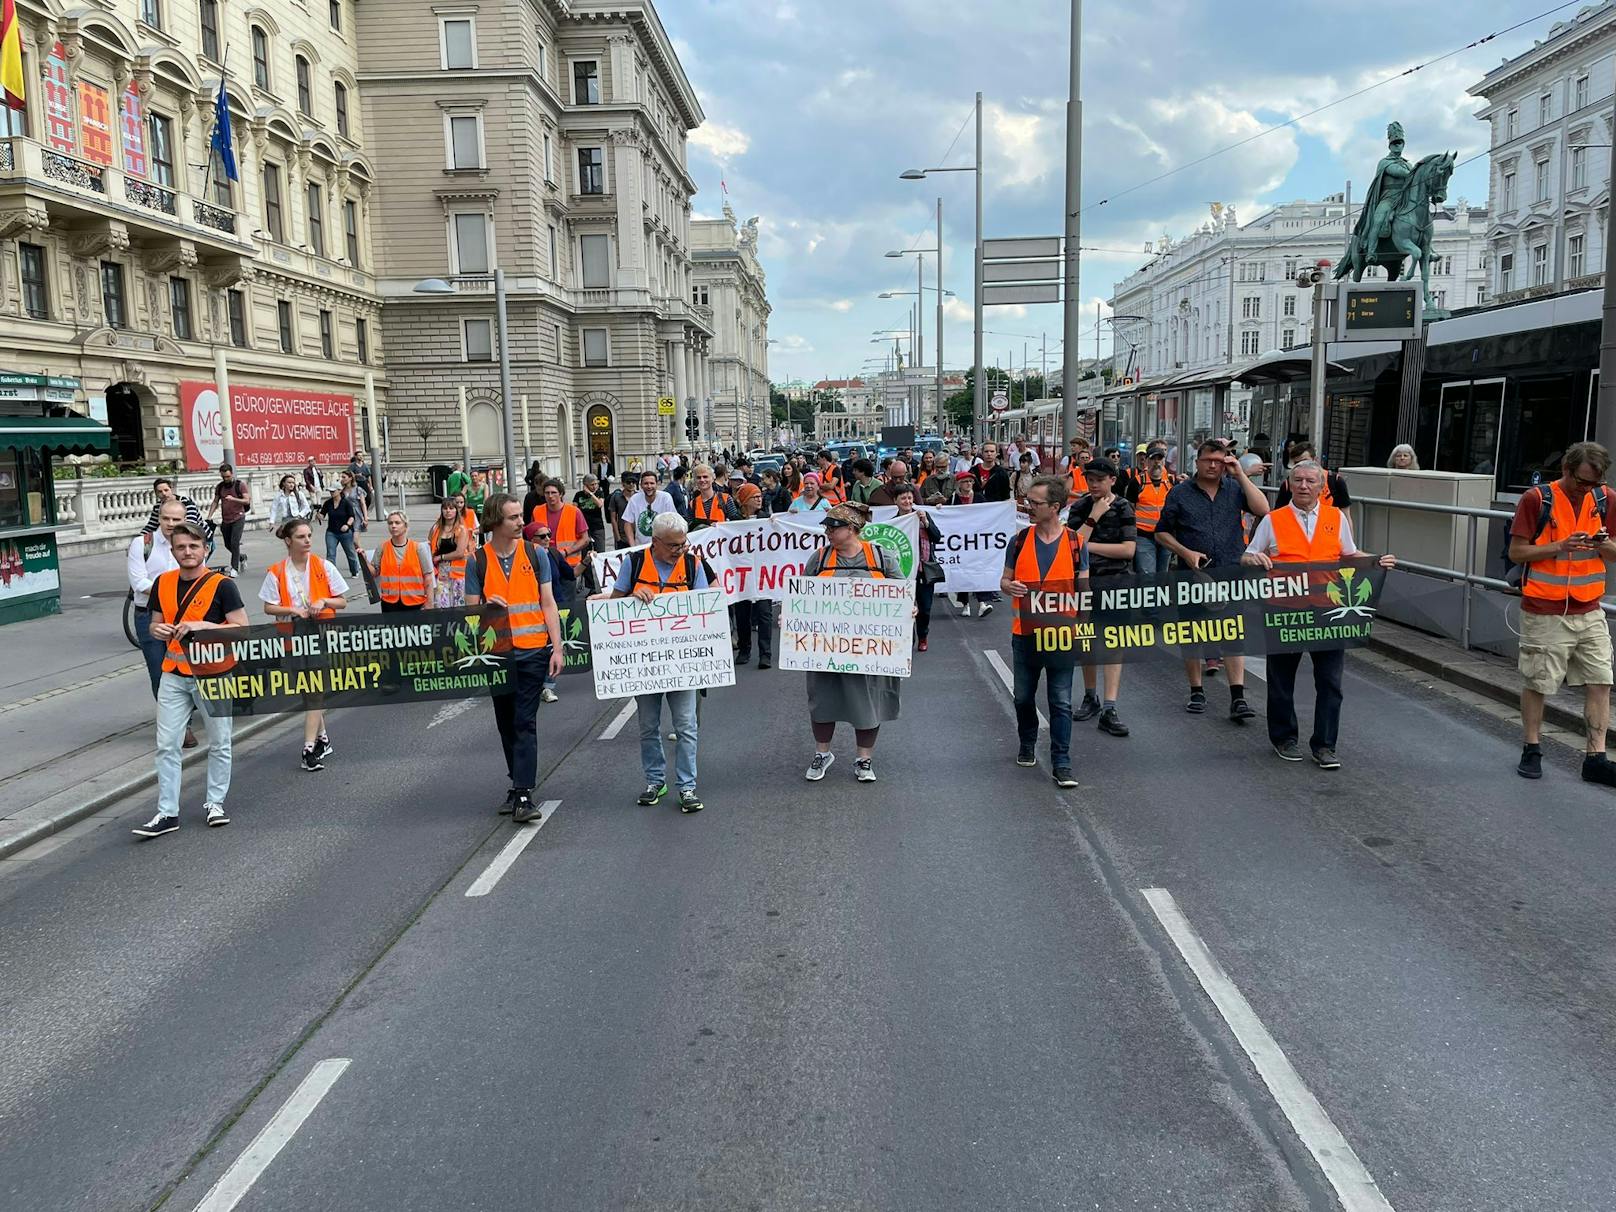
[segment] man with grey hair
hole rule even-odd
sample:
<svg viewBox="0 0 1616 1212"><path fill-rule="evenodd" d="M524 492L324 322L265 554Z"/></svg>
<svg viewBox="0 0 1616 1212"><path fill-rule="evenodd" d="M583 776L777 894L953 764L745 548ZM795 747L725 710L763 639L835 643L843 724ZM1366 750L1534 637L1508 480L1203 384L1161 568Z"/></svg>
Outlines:
<svg viewBox="0 0 1616 1212"><path fill-rule="evenodd" d="M674 771L679 786L678 801L682 813L700 812L704 806L697 791L698 690L647 693L637 696L642 765L647 785L636 802L643 807L657 804L668 790L665 780L667 765L661 728L662 708L666 701L676 740ZM679 513L670 510L656 514L651 524L649 549L636 549L623 561L612 590L594 596L601 598L633 597L648 603L659 594L709 588L704 563L688 550L688 523Z"/></svg>

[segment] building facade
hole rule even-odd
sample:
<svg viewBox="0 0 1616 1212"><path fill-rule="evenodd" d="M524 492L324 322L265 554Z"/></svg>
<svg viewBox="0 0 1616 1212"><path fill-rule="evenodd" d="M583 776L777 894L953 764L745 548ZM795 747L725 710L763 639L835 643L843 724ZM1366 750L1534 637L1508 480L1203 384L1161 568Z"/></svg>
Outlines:
<svg viewBox="0 0 1616 1212"><path fill-rule="evenodd" d="M390 169L378 211L378 281L395 398L390 417L395 458L427 460L457 456L464 445L481 462L496 463L503 445L494 270L502 270L507 283L514 436L519 456L569 480L602 455L619 467L684 443L683 411L705 396L714 330L711 310L691 303L690 203L696 187L686 168L687 137L704 117L651 0L540 0L503 6L396 0L361 6L363 69L359 74L374 155ZM414 289L424 279L442 279L449 293L424 295Z"/></svg>
<svg viewBox="0 0 1616 1212"><path fill-rule="evenodd" d="M754 217L738 227L734 212L726 201L721 219L692 222L692 302L699 308L711 308L715 330L711 349L709 393L703 410L702 433L706 443L736 449L768 444L770 429L768 359L768 322L771 309L767 301L766 278L758 257L758 221Z"/></svg>
<svg viewBox="0 0 1616 1212"><path fill-rule="evenodd" d="M1560 291L1603 285L1613 99L1616 88L1616 2L1587 7L1574 17L1557 23L1528 51L1502 63L1468 91L1487 102L1477 115L1490 126L1489 292L1495 302L1508 302Z"/></svg>
<svg viewBox="0 0 1616 1212"><path fill-rule="evenodd" d="M0 117L0 367L56 381L64 406L105 419L115 434L115 460L200 466L217 460L224 447L214 380L222 370L238 403L235 443L242 466L287 466L317 451L323 463L364 440L386 396L380 369L383 344L371 259L371 215L375 178L356 78L355 0L255 5L233 0L19 0L27 109ZM233 130L238 179L231 180L210 148L222 76Z"/></svg>

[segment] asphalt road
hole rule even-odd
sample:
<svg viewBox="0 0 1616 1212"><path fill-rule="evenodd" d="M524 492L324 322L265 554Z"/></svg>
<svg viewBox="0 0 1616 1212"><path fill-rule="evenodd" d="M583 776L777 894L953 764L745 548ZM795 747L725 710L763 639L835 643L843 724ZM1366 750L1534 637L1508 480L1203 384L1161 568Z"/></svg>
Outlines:
<svg viewBox="0 0 1616 1212"><path fill-rule="evenodd" d="M1183 714L1178 673L1166 664L1130 668L1122 696L1134 736L1120 741L1078 726L1076 792L1016 766L1009 700L985 649L1008 655L1007 621L943 619L878 750L879 784L854 784L849 736L824 783L802 781L809 745L801 675L751 670L704 705L702 814L640 808L636 729L596 740L616 711L569 678L563 703L540 714L545 797L560 804L486 895L466 896L516 834L493 810L503 775L486 705L355 710L335 719L336 756L320 776L296 772L291 737L267 739L238 762L232 826L133 845L126 828L149 805L30 862L0 863L0 1208L193 1210L243 1155L269 1158L239 1209L808 1209L1325 1209L1339 1206L1331 1180L1202 987L1141 890L1166 890L1394 1209L1607 1211L1616 1182L1616 799L1579 783L1561 752L1538 785L1514 777L1515 738L1499 723L1405 682L1351 674L1338 773L1279 763L1257 727ZM341 1070L288 1136L289 1099Z"/></svg>

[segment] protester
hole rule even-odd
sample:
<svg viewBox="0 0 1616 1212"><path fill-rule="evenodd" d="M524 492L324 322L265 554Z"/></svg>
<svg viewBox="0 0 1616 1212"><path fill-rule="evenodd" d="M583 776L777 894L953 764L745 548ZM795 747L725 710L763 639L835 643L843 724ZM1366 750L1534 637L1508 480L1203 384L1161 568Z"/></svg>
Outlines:
<svg viewBox="0 0 1616 1212"><path fill-rule="evenodd" d="M423 610L434 595L434 564L428 544L408 538L408 519L402 511L392 510L385 517L389 540L372 551L369 557L380 595L382 613Z"/></svg>
<svg viewBox="0 0 1616 1212"><path fill-rule="evenodd" d="M487 473L480 470L474 470L471 474L471 482L462 494L466 507L480 516L487 499L488 491ZM367 503L370 495L367 490Z"/></svg>
<svg viewBox="0 0 1616 1212"><path fill-rule="evenodd" d="M126 569L134 604L134 631L145 662L154 699L158 696L166 644L151 634L151 590L158 576L179 566L173 554L170 539L175 526L187 520L185 507L179 497L171 495L159 504L159 524L157 532L142 532L133 539L126 555ZM182 748L193 748L199 743L191 726L187 724Z"/></svg>
<svg viewBox="0 0 1616 1212"><path fill-rule="evenodd" d="M1350 557L1373 558L1355 548L1349 513L1319 499L1325 480L1324 468L1312 460L1303 460L1292 465L1287 478L1291 489L1291 501L1260 519L1241 562L1266 569L1286 563L1334 563ZM1314 724L1309 746L1313 761L1322 769L1333 770L1341 766L1336 751L1341 707L1345 649L1310 650L1315 693ZM1295 701L1295 684L1303 653L1270 653L1267 658L1267 723L1272 746L1281 760L1302 761ZM1397 565L1394 555L1380 556L1379 566L1390 569Z"/></svg>
<svg viewBox="0 0 1616 1212"><path fill-rule="evenodd" d="M338 483L329 488L329 499L321 505L319 512L324 516L326 524L325 548L327 560L334 562L339 545L346 555L350 575L356 577L360 574L355 535L357 520L354 503L350 496L344 493L342 485Z"/></svg>
<svg viewBox="0 0 1616 1212"><path fill-rule="evenodd" d="M976 503L978 497L977 486L979 477L977 471L964 471L955 476L955 493L952 503L956 505L968 505ZM992 592L976 592L974 596L979 605L979 616L984 617L992 613L999 595ZM962 614L969 611L972 594L960 593L953 596L953 601Z"/></svg>
<svg viewBox="0 0 1616 1212"><path fill-rule="evenodd" d="M345 470L352 477L355 487L362 497L361 529L367 529L368 519L375 509L375 492L376 486L373 482L372 470L366 459L366 452L361 449L355 449Z"/></svg>
<svg viewBox="0 0 1616 1212"><path fill-rule="evenodd" d="M1351 509L1352 501L1345 480L1337 474L1329 472L1319 499L1323 504L1332 505L1343 510ZM1314 443L1306 439L1298 439L1291 444L1287 467L1293 467L1301 461L1312 461L1323 466ZM1289 504L1291 491L1287 472L1287 479L1280 487L1275 500L1275 508Z"/></svg>
<svg viewBox="0 0 1616 1212"><path fill-rule="evenodd" d="M304 493L301 483L296 476L288 474L281 477L276 499L271 508L270 523L272 529L277 530L284 522L297 518L307 518L313 513L313 503Z"/></svg>
<svg viewBox="0 0 1616 1212"><path fill-rule="evenodd" d="M1173 486L1173 482L1166 469L1167 452L1165 446L1146 447L1145 469L1130 485L1128 499L1134 508L1136 520L1136 540L1134 571L1141 576L1157 578L1166 574L1170 567L1171 551L1164 545L1156 544L1155 535L1167 497Z"/></svg>
<svg viewBox="0 0 1616 1212"><path fill-rule="evenodd" d="M152 507L147 521L141 530L143 534L153 533L159 529L159 512L163 503L171 497L180 501L184 507L185 518L201 528L204 520L202 511L198 504L191 498L178 493L173 479L162 475L154 481L154 490L155 502Z"/></svg>
<svg viewBox="0 0 1616 1212"><path fill-rule="evenodd" d="M279 619L330 619L347 606L347 584L331 561L312 554L312 528L306 520L294 519L284 524L276 533L286 547L286 557L269 568L258 594L268 616ZM305 702L310 705L304 714L304 737L300 763L305 772L321 771L333 750L326 730L320 695L306 695Z"/></svg>
<svg viewBox="0 0 1616 1212"><path fill-rule="evenodd" d="M1420 470L1416 453L1411 445L1403 443L1394 447L1390 453L1386 467L1397 470Z"/></svg>
<svg viewBox="0 0 1616 1212"><path fill-rule="evenodd" d="M621 482L608 493L605 508L606 520L612 531L613 547L619 549L632 545L628 531L624 523L624 513L628 504L628 495ZM603 481L603 485L609 485L609 481ZM524 516L528 516L528 511L524 509Z"/></svg>
<svg viewBox="0 0 1616 1212"><path fill-rule="evenodd" d="M325 491L325 478L317 465L315 457L311 456L307 460L302 472L302 485L312 505L322 499Z"/></svg>
<svg viewBox="0 0 1616 1212"><path fill-rule="evenodd" d="M648 469L640 474L639 481L640 491L634 494L626 504L623 516L624 526L629 535L629 546L649 540L655 515L666 512L678 512L674 501L669 493L660 489L656 473Z"/></svg>
<svg viewBox="0 0 1616 1212"><path fill-rule="evenodd" d="M919 485L919 503L925 506L944 506L953 503L958 474L970 477L969 470L957 474L949 471L939 462L937 469ZM974 478L971 482L974 489Z"/></svg>
<svg viewBox="0 0 1616 1212"><path fill-rule="evenodd" d="M1061 519L1071 481L1069 477L1040 476L1029 490L1027 501L1031 526L1017 532L1007 548L1000 588L1012 598L1013 695L1018 733L1017 765L1028 767L1036 766L1035 748L1038 730L1037 691L1040 674L1045 679L1050 738L1051 769L1056 785L1067 789L1078 785L1071 768L1070 747L1072 728L1071 701L1074 666L1055 652L1040 651L1034 628L1077 623L1076 594L1087 569L1087 556L1081 536L1064 526ZM1034 594L1053 609L1033 614ZM1053 615L1058 623L1042 622Z"/></svg>
<svg viewBox="0 0 1616 1212"><path fill-rule="evenodd" d="M802 493L790 503L789 512L793 513L812 512L822 512L830 509L830 503L821 494L821 486L820 477L815 473L809 472L802 477Z"/></svg>
<svg viewBox="0 0 1616 1212"><path fill-rule="evenodd" d="M541 513L541 519L529 522L522 532L524 540L534 546L548 562L551 587L558 613L571 610L576 596L577 579L565 561L558 557L553 544L554 533ZM540 696L541 703L550 704L559 701L559 675L546 672Z"/></svg>
<svg viewBox="0 0 1616 1212"><path fill-rule="evenodd" d="M433 605L441 609L453 608L464 604L466 562L473 548L473 534L465 527L462 512L451 497L440 503L440 512L429 533L428 545L432 555L435 590Z"/></svg>
<svg viewBox="0 0 1616 1212"><path fill-rule="evenodd" d="M732 608L734 625L738 643L735 661L737 666L749 664L751 658L752 636L756 632L758 648L758 670L771 669L774 620L774 603L767 599L737 601ZM734 502L734 520L749 520L763 515L764 495L761 489L751 484L744 484L736 490Z"/></svg>
<svg viewBox="0 0 1616 1212"><path fill-rule="evenodd" d="M722 522L729 516L727 512L731 500L727 492L720 491L716 485L714 468L705 463L695 465L693 474L694 493L689 500L688 507L689 530L697 531Z"/></svg>
<svg viewBox="0 0 1616 1212"><path fill-rule="evenodd" d="M1063 470L1069 479L1068 488L1069 500L1075 501L1087 492L1086 466L1091 460L1091 444L1088 439L1078 436L1069 440L1069 452L1063 463Z"/></svg>
<svg viewBox="0 0 1616 1212"><path fill-rule="evenodd" d="M550 554L553 559L565 564L565 569L557 569L559 574L569 580L574 579L589 549L590 541L586 519L579 507L564 501L564 486L561 480L551 478L544 481L541 489L543 496L542 508L536 506L528 517L528 522L543 522L552 535Z"/></svg>
<svg viewBox="0 0 1616 1212"><path fill-rule="evenodd" d="M1542 773L1540 734L1546 699L1563 684L1583 687L1586 743L1581 775L1584 781L1616 787L1616 766L1606 755L1612 672L1612 642L1601 602L1606 586L1607 565L1616 558L1616 544L1611 537L1616 518L1606 480L1612 457L1598 442L1578 442L1564 452L1559 479L1547 480L1522 494L1510 526L1509 559L1521 567L1521 639L1518 666L1523 679L1520 704L1525 745L1516 771L1523 777L1536 780Z"/></svg>
<svg viewBox="0 0 1616 1212"><path fill-rule="evenodd" d="M471 486L471 479L469 475L459 462L451 463L451 469L445 481L445 494L449 496L464 496Z"/></svg>
<svg viewBox="0 0 1616 1212"><path fill-rule="evenodd" d="M522 538L523 524L520 501L505 493L496 493L487 501L483 523L489 538L468 563L466 574L466 605L487 607L484 613L496 630L496 652L507 656L508 682L491 696L510 786L499 814L510 813L518 824L541 817L531 794L537 780L537 716L546 675L559 676L564 665L561 627L552 587L549 558Z"/></svg>
<svg viewBox="0 0 1616 1212"><path fill-rule="evenodd" d="M832 505L845 499L845 489L843 473L831 451L823 448L817 455L819 495L827 500L828 505Z"/></svg>
<svg viewBox="0 0 1616 1212"><path fill-rule="evenodd" d="M985 502L1006 501L1011 499L1011 484L1009 471L1000 464L997 444L992 442L983 443L981 465L976 468L977 484L977 498Z"/></svg>
<svg viewBox="0 0 1616 1212"><path fill-rule="evenodd" d="M1117 467L1104 459L1094 459L1082 469L1088 490L1071 507L1066 525L1084 539L1091 586L1098 593L1110 579L1131 574L1136 547L1135 513L1126 500L1116 494ZM1122 669L1120 661L1097 666L1088 662L1083 665L1084 697L1072 717L1080 723L1099 715L1098 729L1116 737L1129 736L1129 728L1121 721L1117 705ZM1096 684L1102 678L1103 684L1098 694Z"/></svg>
<svg viewBox="0 0 1616 1212"><path fill-rule="evenodd" d="M837 722L847 722L854 728L856 747L855 776L858 783L877 781L873 766L873 752L881 723L898 718L900 706L900 679L891 676L816 672L806 674L810 719L816 750L804 777L818 782L835 759L830 749ZM823 520L829 545L814 551L804 570L804 576L846 577L869 579L898 579L901 575L896 557L884 548L864 541L859 536L872 515L868 505L844 503L828 509Z"/></svg>
<svg viewBox="0 0 1616 1212"><path fill-rule="evenodd" d="M206 714L185 645L187 636L224 626L246 626L249 620L239 592L231 580L205 567L206 543L203 528L189 521L176 521L168 537L177 567L159 574L150 591L150 635L167 644L157 696L156 724L158 804L154 817L131 831L139 838L155 838L178 829L183 737L194 711L201 711L209 742L205 814L207 825L217 827L230 823L224 805L232 778L232 717Z"/></svg>
<svg viewBox="0 0 1616 1212"><path fill-rule="evenodd" d="M589 539L589 546L586 550L605 551L604 532L604 504L601 498L600 481L594 474L584 476L581 488L574 495L572 503L582 514ZM531 518L531 513L525 511L524 516Z"/></svg>
<svg viewBox="0 0 1616 1212"><path fill-rule="evenodd" d="M1018 457L1018 469L1012 478L1012 497L1017 503L1018 511L1025 512L1025 496L1036 476L1032 452L1022 451Z"/></svg>
<svg viewBox="0 0 1616 1212"><path fill-rule="evenodd" d="M793 499L790 490L783 485L781 473L769 468L763 472L761 477L763 497L762 512L764 516L788 512Z"/></svg>
<svg viewBox="0 0 1616 1212"><path fill-rule="evenodd" d="M896 496L900 487L909 483L909 465L900 458L894 458L886 466L883 482L870 493L866 503L872 507L883 506L889 507L896 505Z"/></svg>
<svg viewBox="0 0 1616 1212"><path fill-rule="evenodd" d="M344 470L339 473L339 486L344 498L348 501L353 510L356 523L354 534L368 530L368 497L351 470Z"/></svg>
<svg viewBox="0 0 1616 1212"><path fill-rule="evenodd" d="M868 504L871 496L882 484L875 477L875 467L868 458L858 458L849 463L849 470L854 479L848 490L848 499L854 502Z"/></svg>
<svg viewBox="0 0 1616 1212"><path fill-rule="evenodd" d="M1177 484L1167 495L1154 535L1156 543L1175 555L1186 570L1196 571L1238 566L1246 546L1241 516L1243 510L1260 519L1270 511L1267 500L1240 463L1218 440L1207 440L1198 448L1195 477ZM1243 656L1233 655L1226 658L1231 699L1230 720L1242 724L1256 715L1245 698ZM1197 656L1185 660L1190 689L1186 712L1202 715L1206 709L1203 660Z"/></svg>
<svg viewBox="0 0 1616 1212"><path fill-rule="evenodd" d="M936 585L941 578L941 569L935 559L937 548L944 536L935 521L925 511L916 509L917 487L911 483L902 483L895 489L895 502L899 517L909 514L918 514L919 556L915 575L916 583L916 612L914 629L918 651L927 652L929 647L929 632Z"/></svg>
<svg viewBox="0 0 1616 1212"><path fill-rule="evenodd" d="M240 551L246 516L251 506L251 493L247 483L237 478L231 464L220 464L219 469L220 481L215 485L213 498L206 512L206 517L211 518L215 510L219 510L222 538L231 558L226 575L234 579L246 563Z"/></svg>

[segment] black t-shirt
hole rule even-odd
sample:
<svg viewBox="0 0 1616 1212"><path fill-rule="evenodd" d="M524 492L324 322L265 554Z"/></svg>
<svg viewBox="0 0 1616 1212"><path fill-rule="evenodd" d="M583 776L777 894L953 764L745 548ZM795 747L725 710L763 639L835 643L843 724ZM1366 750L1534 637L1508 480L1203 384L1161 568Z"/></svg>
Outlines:
<svg viewBox="0 0 1616 1212"><path fill-rule="evenodd" d="M225 623L227 614L244 608L244 603L235 581L219 574L206 574L189 582L181 578L178 588L177 603L179 616L183 616L186 605L210 575L220 582L203 620L210 623ZM164 618L159 597L154 588L150 596L150 607L154 622L174 622L178 620Z"/></svg>
<svg viewBox="0 0 1616 1212"><path fill-rule="evenodd" d="M1135 510L1125 499L1114 495L1111 505L1104 515L1096 519L1095 524L1085 537L1088 543L1114 544L1137 541ZM1100 576L1132 572L1132 562L1126 559L1103 556L1090 551L1089 562L1091 575ZM1092 513L1095 498L1085 493L1075 501L1069 512L1067 526L1076 532Z"/></svg>
<svg viewBox="0 0 1616 1212"><path fill-rule="evenodd" d="M334 505L329 499L321 504L320 511L326 518L328 531L339 534L348 523L357 523L357 514L351 501L348 497L342 495Z"/></svg>
<svg viewBox="0 0 1616 1212"><path fill-rule="evenodd" d="M981 476L979 499L986 502L1010 500L1012 495L1011 483L1008 471L1003 466L997 466Z"/></svg>

